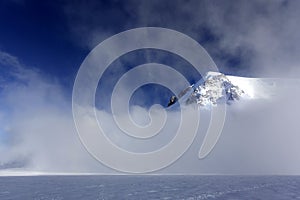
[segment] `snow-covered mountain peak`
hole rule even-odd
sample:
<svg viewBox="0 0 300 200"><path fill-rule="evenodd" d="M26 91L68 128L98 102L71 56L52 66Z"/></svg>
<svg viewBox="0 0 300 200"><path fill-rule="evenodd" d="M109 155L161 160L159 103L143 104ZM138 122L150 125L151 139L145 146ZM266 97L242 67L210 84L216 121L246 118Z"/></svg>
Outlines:
<svg viewBox="0 0 300 200"><path fill-rule="evenodd" d="M191 103L195 102L201 106L211 105L215 105L222 102L226 102L240 99L240 98L244 92L245 91L241 90L238 86L232 84L228 78L223 74L218 72L208 72L205 77L203 81L198 85L196 84L193 91L190 96L187 100L187 103Z"/></svg>
<svg viewBox="0 0 300 200"><path fill-rule="evenodd" d="M231 81L223 74L219 72L208 72L205 77L196 83L190 86L184 90L178 95L179 101L184 103L189 104L195 103L201 106L213 105L217 105L219 103L225 103L223 102L229 103L230 101L237 100L244 94L244 91L237 86L231 83Z"/></svg>

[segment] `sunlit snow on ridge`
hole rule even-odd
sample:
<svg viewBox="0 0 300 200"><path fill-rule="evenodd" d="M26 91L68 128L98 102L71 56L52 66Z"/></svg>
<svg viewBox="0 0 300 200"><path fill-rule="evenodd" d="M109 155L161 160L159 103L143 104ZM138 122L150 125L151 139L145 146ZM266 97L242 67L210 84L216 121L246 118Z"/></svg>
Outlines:
<svg viewBox="0 0 300 200"><path fill-rule="evenodd" d="M270 98L275 95L276 91L276 84L273 79L255 78L250 78L234 76L227 76L228 79L234 84L239 86L245 93L249 97L252 99L266 99Z"/></svg>
<svg viewBox="0 0 300 200"><path fill-rule="evenodd" d="M226 103L230 104L231 101L237 101L241 99L247 100L256 99L271 99L277 96L281 93L285 91L289 88L293 88L297 89L300 82L298 79L267 78L253 78L234 76L228 76L223 74L219 72L208 72L205 77L194 84L183 90L177 97L173 96L168 104L172 104L178 100L180 103L189 104L196 104L204 108L226 102Z"/></svg>

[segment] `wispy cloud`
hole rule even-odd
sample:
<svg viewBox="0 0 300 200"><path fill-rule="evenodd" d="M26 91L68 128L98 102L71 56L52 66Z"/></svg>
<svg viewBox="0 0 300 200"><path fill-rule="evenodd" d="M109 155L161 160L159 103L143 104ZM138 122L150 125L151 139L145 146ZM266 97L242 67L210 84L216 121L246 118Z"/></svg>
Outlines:
<svg viewBox="0 0 300 200"><path fill-rule="evenodd" d="M11 55L5 52L1 51L0 52L0 64L8 67L14 67L19 68L21 65L17 57Z"/></svg>
<svg viewBox="0 0 300 200"><path fill-rule="evenodd" d="M63 92L63 88L55 78L45 76L37 70L25 66L19 62L17 58L5 52L1 52L1 67L5 73L5 78L10 75L10 79L5 80L3 89L0 93L0 111L1 115L0 122L1 138L5 138L0 147L1 155L0 162L2 166L10 167L14 167L16 162L18 165L31 170L54 171L77 171L94 170L98 171L98 163L93 160L83 148L77 136L72 117L71 108L71 104Z"/></svg>
<svg viewBox="0 0 300 200"><path fill-rule="evenodd" d="M106 7L102 3L82 4L67 4L65 9L69 24L77 42L90 48L92 48L109 36L128 29L145 26L155 26L169 28L182 32L194 38L202 44L213 57L221 71L236 74L256 76L286 76L295 76L299 61L299 21L300 15L298 11L300 5L298 1L288 1L284 0L268 1L262 2L258 0L250 1L223 1L217 3L213 1L174 1L150 1L128 1L124 2L116 1L111 4L116 6L114 9L103 11Z"/></svg>

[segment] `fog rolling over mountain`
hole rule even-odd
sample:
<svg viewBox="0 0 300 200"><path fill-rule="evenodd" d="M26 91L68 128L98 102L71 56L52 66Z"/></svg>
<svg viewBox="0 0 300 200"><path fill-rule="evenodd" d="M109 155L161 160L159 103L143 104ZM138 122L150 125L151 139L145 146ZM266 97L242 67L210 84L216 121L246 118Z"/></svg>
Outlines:
<svg viewBox="0 0 300 200"><path fill-rule="evenodd" d="M251 174L299 174L300 170L300 159L297 153L300 150L298 142L300 138L299 131L298 122L300 90L300 79L272 78L254 78L234 76L227 76L221 73L209 72L202 81L196 83L186 90L184 95L180 97L178 101L182 101L186 103L192 102L198 104L198 110L200 107L201 118L202 122L209 122L210 115L208 113L211 106L217 106L226 100L226 119L222 133L218 142L208 157L198 162L198 167L197 171L202 172L230 173ZM197 138L196 143L188 153L190 160L199 149L205 136L200 123L200 137ZM189 162L183 156L182 160ZM216 95L212 97L206 94L211 94ZM187 167L192 171L194 167ZM218 84L223 88L216 87ZM234 93L235 98L231 98ZM176 164L170 168L175 168ZM232 88L236 89L229 92ZM223 165L219 165L220 161Z"/></svg>
<svg viewBox="0 0 300 200"><path fill-rule="evenodd" d="M218 142L210 153L205 159L199 160L198 155L210 118L210 107L200 106L200 126L196 139L187 152L176 163L156 173L162 174L175 173L193 174L197 173L230 174L300 174L299 143L300 139L298 121L299 112L300 84L298 80L294 79L250 78L225 75L232 85L228 88L237 87L244 92L239 98L231 101L226 106L226 117L223 129ZM17 171L41 171L45 173L57 172L78 173L76 172L116 173L95 160L86 152L79 140L74 124L71 111L68 107L69 103L61 92L61 87L57 85L50 87L51 83L37 72L31 72L26 84L8 84L6 91L3 95L2 102L9 107L14 107L16 111L10 113L9 117L15 119L5 123L6 131L10 133L9 144L0 147L1 156L0 160L2 168L21 168ZM175 126L179 125L176 109L167 111L171 124L165 127L164 132L160 134L159 140L155 140L144 143L136 142L129 138L117 128L110 113L104 110L97 110L102 122L109 131L108 135L112 141L126 149L138 151L152 150L167 144L175 133ZM132 106L131 115L135 119L140 120L142 124L148 120L148 109L140 106ZM215 87L209 88L202 97L210 92L214 91ZM196 102L188 105L198 110ZM49 98L56 98L49 103ZM22 96L23 101L19 101ZM9 163L18 163L17 165Z"/></svg>

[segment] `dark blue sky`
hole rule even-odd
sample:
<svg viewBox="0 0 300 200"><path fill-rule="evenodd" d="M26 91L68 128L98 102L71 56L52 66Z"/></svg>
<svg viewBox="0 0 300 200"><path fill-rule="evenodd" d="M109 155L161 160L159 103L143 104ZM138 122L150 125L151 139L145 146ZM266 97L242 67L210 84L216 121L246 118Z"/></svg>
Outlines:
<svg viewBox="0 0 300 200"><path fill-rule="evenodd" d="M27 66L37 68L41 70L45 73L53 76L60 77L64 81L65 76L69 82L73 78L80 63L84 58L88 51L78 47L69 39L70 31L68 30L67 21L62 11L61 4L41 1L22 1L18 2L10 1L2 1L0 4L0 25L1 29L0 36L0 46L1 50L15 56L23 63Z"/></svg>
<svg viewBox="0 0 300 200"><path fill-rule="evenodd" d="M238 6L230 1L219 3L208 1L170 1L140 1L136 0L122 1L115 0L111 1L65 1L61 0L51 1L23 0L6 0L0 2L0 50L17 58L25 68L36 68L44 75L59 81L65 88L69 97L77 71L85 57L95 46L105 39L115 34L132 28L150 26L169 28L179 31L191 37L197 41L206 49L213 59L222 73L246 76L255 76L260 66L258 53L251 42L252 34L251 24L259 24L263 20L271 16L267 6L261 3L255 4L255 8L247 9L246 1L240 2ZM152 50L147 52L137 52L127 58L118 59L125 69L147 62L156 62L170 65L178 69L187 69L184 63L178 61L177 56L154 53ZM191 84L200 78L199 74L194 74L192 69L185 72ZM0 73L5 76L7 68L2 64ZM171 94L162 89L163 94L167 92L163 101ZM284 9L284 5L280 5L278 9ZM255 9L257 13L253 13L250 9ZM108 75L107 80L113 80ZM164 96L159 92L157 96ZM114 78L119 77L114 74Z"/></svg>
<svg viewBox="0 0 300 200"><path fill-rule="evenodd" d="M116 33L132 28L144 26L161 26L175 29L191 36L198 40L203 45L210 44L218 40L218 37L211 32L205 25L197 24L197 19L191 14L182 10L174 11L174 4L179 4L178 1L166 1L157 8L156 12L151 11L158 3L156 0L152 5L144 2L143 7L149 6L149 12L144 14L138 10L141 3L138 1L76 1L73 3L65 1L40 1L28 0L12 1L6 0L0 2L0 46L1 50L15 56L26 65L38 68L48 74L57 76L61 78L65 77L70 81L74 76L80 64L89 51L92 46L104 39ZM226 62L232 63L237 66L239 63L239 57L224 54L219 57L228 57ZM95 30L103 32L103 36L96 37L94 44L88 44L91 39L91 35L87 32L94 32ZM181 25L176 23L176 19L184 17L188 20ZM160 16L161 20L147 20L154 17L151 15ZM198 35L190 32L187 28L197 29ZM145 17L145 21L140 19Z"/></svg>
<svg viewBox="0 0 300 200"><path fill-rule="evenodd" d="M134 5L128 8L127 2L117 1L77 1L73 4L65 1L25 1L2 1L0 4L0 47L1 51L5 52L18 58L20 63L29 68L37 68L42 74L59 80L65 87L68 94L71 94L71 89L77 71L81 63L92 47L106 38L116 33L132 28L143 26L160 26L167 27L169 22L171 27L177 24L170 20L159 22L138 21L139 18L148 16L138 16L138 8L134 4L138 5L138 2L129 2ZM153 62L163 63L174 66L176 59L166 53L162 56L158 56L154 53L147 55L147 53L140 52L122 60L123 65L129 69L139 64L152 61ZM155 89L147 86L143 90L149 90L151 94L163 97L161 101L166 102L170 95L170 92L162 88ZM202 37L198 38L203 42L215 39L204 26L201 30ZM190 73L185 72L192 83L201 77L198 74L192 75L192 70ZM169 2L164 9L170 12ZM92 44L89 43L92 37L96 38ZM97 35L101 36L90 35L96 30ZM106 79L115 78L119 76L114 74L115 77L110 77ZM6 68L2 68L2 76ZM157 100L148 103L157 103ZM183 66L180 67L176 69L183 69ZM100 91L100 96L104 96ZM152 50L147 52L156 52Z"/></svg>

